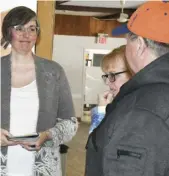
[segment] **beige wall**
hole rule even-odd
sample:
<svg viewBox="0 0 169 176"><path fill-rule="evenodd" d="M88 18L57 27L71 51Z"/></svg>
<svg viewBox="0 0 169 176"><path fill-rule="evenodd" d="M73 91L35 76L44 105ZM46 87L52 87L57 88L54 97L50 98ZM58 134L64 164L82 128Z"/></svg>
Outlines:
<svg viewBox="0 0 169 176"><path fill-rule="evenodd" d="M4 51L3 47L1 47L1 56L2 56L6 55L10 53L10 47L9 47L5 50ZM0 26L0 33L2 37L1 31L1 27L4 16L6 15L8 11L5 11L0 13L1 17ZM1 37L0 36L0 38L1 38Z"/></svg>

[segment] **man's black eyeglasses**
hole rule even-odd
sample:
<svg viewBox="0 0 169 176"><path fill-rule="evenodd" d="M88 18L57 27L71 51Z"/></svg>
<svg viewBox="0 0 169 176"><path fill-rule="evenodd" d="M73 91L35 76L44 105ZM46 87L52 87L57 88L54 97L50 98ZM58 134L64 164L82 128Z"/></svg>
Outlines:
<svg viewBox="0 0 169 176"><path fill-rule="evenodd" d="M103 81L106 82L107 78L108 78L110 82L115 82L116 80L116 75L118 75L126 72L128 71L120 71L122 72L110 73L103 75L102 76Z"/></svg>

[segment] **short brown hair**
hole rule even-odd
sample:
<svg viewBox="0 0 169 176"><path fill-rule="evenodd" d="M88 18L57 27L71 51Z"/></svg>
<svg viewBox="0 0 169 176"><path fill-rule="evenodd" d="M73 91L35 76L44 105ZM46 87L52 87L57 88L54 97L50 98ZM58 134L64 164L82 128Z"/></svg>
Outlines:
<svg viewBox="0 0 169 176"><path fill-rule="evenodd" d="M11 33L11 27L15 26L16 25L24 25L33 19L35 19L37 27L39 27L39 23L37 19L36 13L34 11L27 7L23 6L18 6L9 11L5 17L4 17L2 25L2 30L1 47L2 45L5 50L10 43L12 38Z"/></svg>
<svg viewBox="0 0 169 176"><path fill-rule="evenodd" d="M118 71L123 71L127 70L127 71L129 70L126 60L125 53L125 49L126 45L123 45L119 47L114 49L109 53L104 56L101 62L101 67L104 72L105 72L111 67L117 64L119 64L119 66L121 70Z"/></svg>

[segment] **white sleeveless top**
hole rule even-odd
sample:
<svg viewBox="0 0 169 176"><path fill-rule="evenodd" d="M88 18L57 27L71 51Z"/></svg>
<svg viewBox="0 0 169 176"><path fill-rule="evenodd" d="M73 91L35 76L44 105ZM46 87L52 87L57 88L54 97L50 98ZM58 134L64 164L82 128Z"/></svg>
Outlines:
<svg viewBox="0 0 169 176"><path fill-rule="evenodd" d="M39 101L37 87L36 80L34 81L28 85L20 88L12 88L11 90L10 113L10 133L13 135L21 135L28 134L36 132L37 120L38 119ZM32 176L33 174L33 166L35 158L34 157L34 151L28 151L19 145L16 146L10 146L8 147L7 164L8 175L11 176Z"/></svg>

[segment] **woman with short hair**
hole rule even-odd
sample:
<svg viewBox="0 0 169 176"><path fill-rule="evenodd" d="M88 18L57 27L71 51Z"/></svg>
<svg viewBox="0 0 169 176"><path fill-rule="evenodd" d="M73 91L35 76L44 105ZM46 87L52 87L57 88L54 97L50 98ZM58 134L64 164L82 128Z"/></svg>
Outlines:
<svg viewBox="0 0 169 176"><path fill-rule="evenodd" d="M3 20L2 27L2 34L1 45L6 49L10 43L12 52L8 55L1 58L1 142L1 176L17 176L21 175L28 176L61 176L61 168L59 148L60 144L67 142L76 134L78 124L77 120L74 116L74 111L70 89L65 73L62 67L56 62L41 58L32 53L32 49L36 42L40 32L40 26L35 12L28 8L23 6L19 6L10 10ZM18 140L17 141L9 140L9 137L14 136L31 134L36 132L39 133L39 138L35 141L31 141L25 142Z"/></svg>
<svg viewBox="0 0 169 176"><path fill-rule="evenodd" d="M121 86L128 81L131 77L132 76L129 68L126 61L125 52L125 45L119 47L114 49L109 53L104 56L101 62L101 68L104 73L105 73L102 77L105 84L108 85L109 89L109 90L104 92L103 94L99 95L99 99L98 106L94 107L91 111L92 120L91 125L89 132L90 133L98 126L103 119L105 115L105 111L106 105L112 102L113 98L117 95L120 90Z"/></svg>

